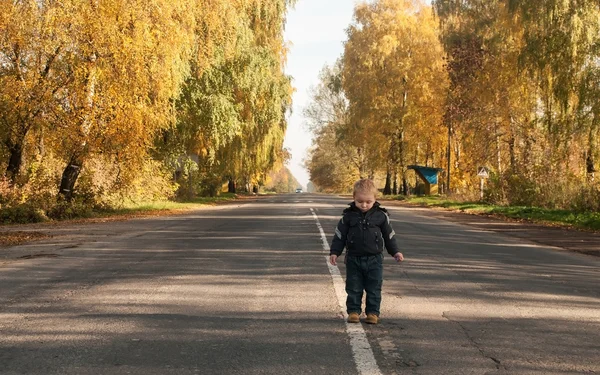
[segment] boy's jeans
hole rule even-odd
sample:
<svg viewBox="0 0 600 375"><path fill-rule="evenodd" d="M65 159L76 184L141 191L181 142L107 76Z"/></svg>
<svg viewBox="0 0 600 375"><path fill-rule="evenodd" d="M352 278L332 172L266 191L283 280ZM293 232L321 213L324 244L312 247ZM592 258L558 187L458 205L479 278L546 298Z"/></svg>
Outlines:
<svg viewBox="0 0 600 375"><path fill-rule="evenodd" d="M365 311L367 314L372 313L379 316L380 312L381 295L383 274L383 253L378 255L354 257L355 256L346 256L346 271L347 313L357 312L359 315L362 311L361 307L363 291L366 291L366 307Z"/></svg>

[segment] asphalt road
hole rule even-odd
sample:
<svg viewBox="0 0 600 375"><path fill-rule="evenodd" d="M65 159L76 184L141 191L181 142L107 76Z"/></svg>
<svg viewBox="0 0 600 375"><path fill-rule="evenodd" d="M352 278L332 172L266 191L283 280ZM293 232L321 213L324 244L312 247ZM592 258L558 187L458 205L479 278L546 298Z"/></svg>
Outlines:
<svg viewBox="0 0 600 375"><path fill-rule="evenodd" d="M344 322L318 227L319 222L329 241L347 199L309 194L292 194L261 198L254 202L215 207L184 215L97 224L49 227L43 230L54 237L19 247L0 249L0 374L357 374L357 348ZM392 222L407 261L400 265L386 257L381 322L378 326L360 325L367 344L361 349L373 353L375 374L600 374L600 258L563 251L518 238L436 218L407 207L390 207Z"/></svg>

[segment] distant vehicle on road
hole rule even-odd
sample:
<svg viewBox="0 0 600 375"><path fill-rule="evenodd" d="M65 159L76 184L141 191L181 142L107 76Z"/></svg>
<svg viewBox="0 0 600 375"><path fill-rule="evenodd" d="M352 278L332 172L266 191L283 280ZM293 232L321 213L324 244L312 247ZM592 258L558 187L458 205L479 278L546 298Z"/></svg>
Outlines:
<svg viewBox="0 0 600 375"><path fill-rule="evenodd" d="M303 190L301 188L297 188L295 191L295 193L303 193Z"/></svg>

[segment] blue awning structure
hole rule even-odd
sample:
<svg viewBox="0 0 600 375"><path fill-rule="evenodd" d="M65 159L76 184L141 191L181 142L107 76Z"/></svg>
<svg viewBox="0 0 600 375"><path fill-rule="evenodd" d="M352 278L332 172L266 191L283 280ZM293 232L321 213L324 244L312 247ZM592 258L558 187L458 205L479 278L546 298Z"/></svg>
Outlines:
<svg viewBox="0 0 600 375"><path fill-rule="evenodd" d="M423 178L424 179L431 184L437 184L438 182L438 173L444 170L441 168L437 168L429 167L414 165L410 165L409 164L408 169L412 169L421 174Z"/></svg>
<svg viewBox="0 0 600 375"><path fill-rule="evenodd" d="M406 168L410 169L415 170L416 174L422 179L426 186L426 194L437 194L438 174L444 169L440 168L429 167L423 166L414 165L410 165Z"/></svg>

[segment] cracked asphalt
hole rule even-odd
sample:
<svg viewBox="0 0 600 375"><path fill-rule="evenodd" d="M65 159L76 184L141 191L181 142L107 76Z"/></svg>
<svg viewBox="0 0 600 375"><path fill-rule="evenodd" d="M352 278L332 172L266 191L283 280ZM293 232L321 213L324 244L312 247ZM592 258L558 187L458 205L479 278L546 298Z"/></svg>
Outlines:
<svg viewBox="0 0 600 375"><path fill-rule="evenodd" d="M23 245L0 249L0 374L357 374L351 348L339 310L318 231L310 210L314 209L329 239L348 199L324 195L292 194L260 198L253 202L208 208L183 215L102 223L18 227L18 231L39 231L50 237ZM387 205L406 261L398 266L389 255L385 261L381 325L364 327L381 374L600 374L600 258L581 253L596 251L595 235L582 236L569 230L544 235L543 229L392 204Z"/></svg>

